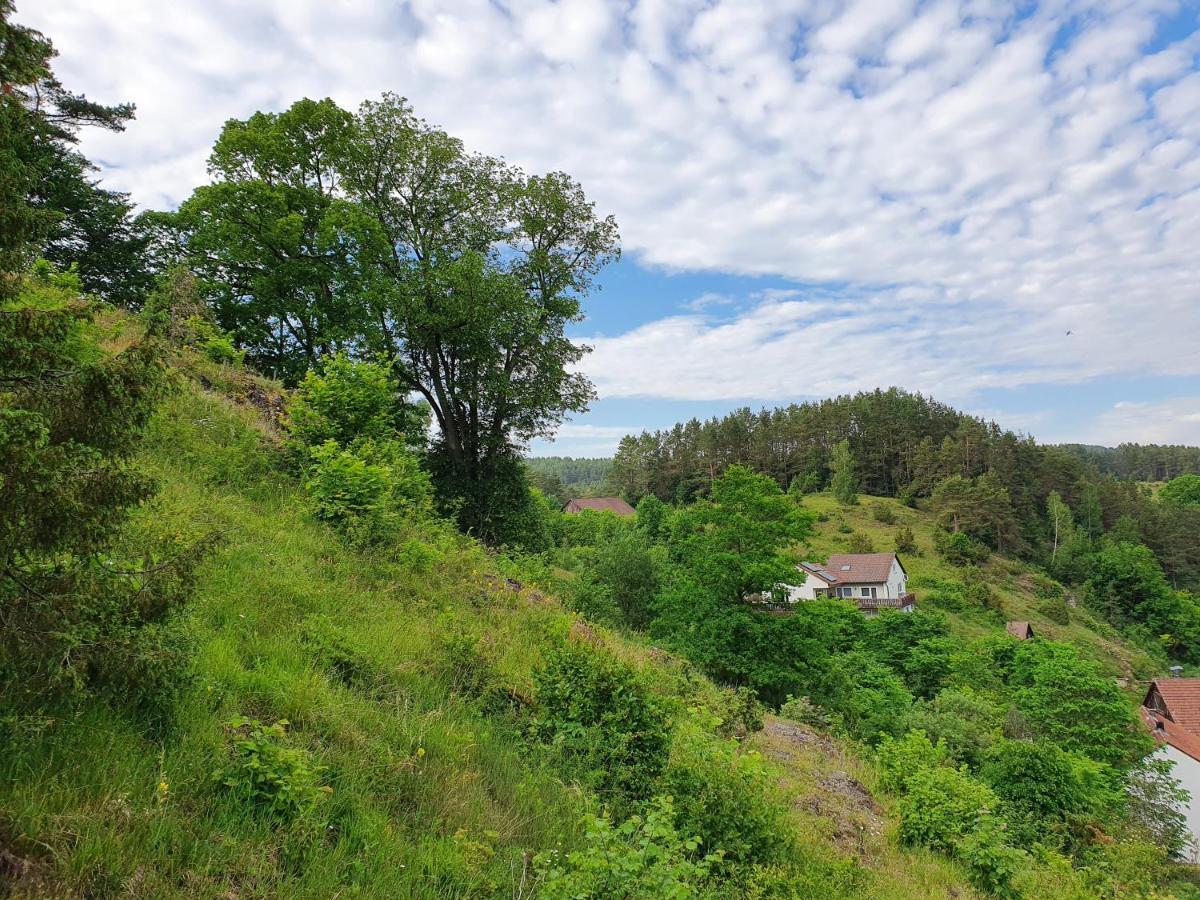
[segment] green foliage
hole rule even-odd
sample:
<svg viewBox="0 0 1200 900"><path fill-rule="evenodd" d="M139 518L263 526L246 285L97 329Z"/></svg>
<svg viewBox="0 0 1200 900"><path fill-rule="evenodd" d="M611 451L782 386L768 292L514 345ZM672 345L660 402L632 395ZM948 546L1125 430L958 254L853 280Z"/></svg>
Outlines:
<svg viewBox="0 0 1200 900"><path fill-rule="evenodd" d="M770 591L794 576L794 563L781 552L788 543L804 537L809 530L812 517L789 500L774 481L741 466L732 466L712 483L711 500L698 502L675 512L671 519L667 543L671 556L716 597L724 601L740 602L746 594Z"/></svg>
<svg viewBox="0 0 1200 900"><path fill-rule="evenodd" d="M592 496L602 492L608 493L607 478L612 466L612 458L579 458L555 456L527 457L525 463L536 478L540 477L561 486L562 495L558 498L564 503L573 497L584 496Z"/></svg>
<svg viewBox="0 0 1200 900"><path fill-rule="evenodd" d="M319 783L326 768L313 763L311 756L305 749L285 745L287 721L282 719L267 727L257 720L239 717L229 722L227 726L233 736L231 752L232 758L228 766L214 773L214 779L241 801L261 811L270 818L287 821L311 812L326 793L332 793L332 789Z"/></svg>
<svg viewBox="0 0 1200 900"><path fill-rule="evenodd" d="M897 528L895 539L895 549L897 553L916 554L918 550L915 537L910 526L905 525Z"/></svg>
<svg viewBox="0 0 1200 900"><path fill-rule="evenodd" d="M149 341L136 342L115 356L103 351L93 321L94 307L80 297L78 279L41 264L23 280L17 294L0 305L0 471L0 679L13 699L34 700L98 689L162 721L189 676L190 641L177 615L189 596L193 571L207 544L184 537L132 532L125 526L130 511L153 495L152 481L130 463L151 414L170 387L158 347Z"/></svg>
<svg viewBox="0 0 1200 900"><path fill-rule="evenodd" d="M622 529L614 533L612 537L596 546L589 566L585 567L581 580L591 584L594 603L599 601L595 592L598 587L609 597L619 612L617 620L635 628L644 628L649 622L653 613L653 602L661 587L664 562L661 553L651 546L641 531Z"/></svg>
<svg viewBox="0 0 1200 900"><path fill-rule="evenodd" d="M1110 795L1101 765L1077 753L1068 753L1052 743L1002 740L989 750L980 774L1001 799L1004 816L1009 823L1013 842L1029 847L1036 843L1065 843L1072 839L1070 829L1103 812L1116 799Z"/></svg>
<svg viewBox="0 0 1200 900"><path fill-rule="evenodd" d="M869 536L860 532L852 532L847 542L847 546L848 552L858 554L865 554L875 552L874 544Z"/></svg>
<svg viewBox="0 0 1200 900"><path fill-rule="evenodd" d="M36 255L47 255L63 266L76 261L87 288L116 301L130 298L122 290L134 288L142 272L138 243L131 239L131 210L125 195L100 189L90 175L95 168L74 149L80 127L86 125L119 132L133 115L133 104L106 106L66 90L50 66L57 52L44 34L12 21L13 2L2 0L0 7L0 117L0 277L0 302L20 288L20 275Z"/></svg>
<svg viewBox="0 0 1200 900"><path fill-rule="evenodd" d="M329 360L323 373L309 372L293 396L288 409L290 441L297 452L307 457L305 485L315 517L338 528L358 542L380 544L394 537L402 521L428 516L432 509L432 482L409 447L423 440L424 422L420 409L403 399L387 367L378 363L354 361L339 353Z"/></svg>
<svg viewBox="0 0 1200 900"><path fill-rule="evenodd" d="M987 560L990 554L986 546L980 542L973 539L965 532L950 532L943 529L937 529L934 533L934 540L935 548L941 557L951 564L957 566L966 566L977 565Z"/></svg>
<svg viewBox="0 0 1200 900"><path fill-rule="evenodd" d="M811 698L823 708L836 715L843 728L852 736L863 741L874 742L884 735L898 733L905 713L912 703L912 697L901 679L894 671L863 651L854 651L832 657L814 687Z"/></svg>
<svg viewBox="0 0 1200 900"><path fill-rule="evenodd" d="M542 853L534 858L534 867L542 881L538 896L556 900L604 900L611 897L650 897L677 900L699 896L713 867L722 860L719 849L695 860L700 844L699 838L681 836L674 825L676 814L671 797L654 798L645 816L635 815L614 827L607 817L587 816L584 821L586 836L583 848L562 855L557 849Z"/></svg>
<svg viewBox="0 0 1200 900"><path fill-rule="evenodd" d="M899 835L902 842L922 845L953 854L959 842L975 831L982 821L995 814L1000 800L989 787L973 779L961 770L938 766L914 771L904 782L906 792L898 804L901 819Z"/></svg>
<svg viewBox="0 0 1200 900"><path fill-rule="evenodd" d="M209 158L213 183L200 187L164 224L178 233L181 251L209 287L221 324L230 329L258 366L290 382L343 347L381 354L405 392L420 393L432 410L441 438L430 450L442 508L456 516L462 528L492 544L532 544L527 520L511 526L505 516L528 520L527 483L518 453L535 437L551 434L567 414L585 410L595 391L576 365L588 350L567 337L598 272L620 254L616 221L598 216L579 185L562 172L530 177L500 160L467 152L460 141L417 118L405 99L387 93L351 114L330 101L299 100L286 110L227 122Z"/></svg>
<svg viewBox="0 0 1200 900"><path fill-rule="evenodd" d="M796 697L789 694L779 710L780 717L815 728L826 730L830 727L831 723L827 714L807 697L803 696Z"/></svg>
<svg viewBox="0 0 1200 900"><path fill-rule="evenodd" d="M770 800L771 782L768 770L759 754L742 752L736 740L720 742L693 726L682 730L676 737L669 765L664 772L662 782L668 792L676 798L676 825L680 830L697 835L702 853L723 851L724 858L719 868L736 865L765 864L783 860L789 847L781 807Z"/></svg>
<svg viewBox="0 0 1200 900"><path fill-rule="evenodd" d="M896 524L896 519L895 514L891 506L881 501L875 501L870 504L870 511L873 519L877 522L887 525L892 525Z"/></svg>
<svg viewBox="0 0 1200 900"><path fill-rule="evenodd" d="M1009 845L1008 836L1000 822L992 817L983 817L971 832L963 837L957 844L955 854L966 866L974 886L992 896L1003 898L1016 898L1022 895L1013 884L1018 876L1029 871L1029 856L1019 849Z"/></svg>
<svg viewBox="0 0 1200 900"><path fill-rule="evenodd" d="M401 520L427 516L431 510L432 494L429 478L413 455L396 444L361 444L354 451L342 449L332 440L309 450L312 462L304 484L315 517L340 529L354 540L368 544L385 542L395 535Z"/></svg>
<svg viewBox="0 0 1200 900"><path fill-rule="evenodd" d="M649 540L656 541L660 539L668 512L668 507L654 495L647 495L639 501L636 508L638 526L646 535Z"/></svg>
<svg viewBox="0 0 1200 900"><path fill-rule="evenodd" d="M975 769L981 764L986 753L1000 735L1004 719L1004 711L993 701L973 691L949 688L942 690L934 699L916 703L906 718L906 727L924 732L939 746L944 746L953 760Z"/></svg>
<svg viewBox="0 0 1200 900"><path fill-rule="evenodd" d="M856 462L848 440L843 440L834 447L830 465L832 476L830 487L835 497L844 505L855 505L858 501L858 477L856 471Z"/></svg>
<svg viewBox="0 0 1200 900"><path fill-rule="evenodd" d="M1200 474L1185 474L1177 477L1168 482L1158 491L1157 498L1162 502L1195 507L1200 507Z"/></svg>
<svg viewBox="0 0 1200 900"><path fill-rule="evenodd" d="M905 792L910 778L921 771L947 764L949 753L944 741L939 739L936 745L931 742L924 731L915 729L907 732L899 739L886 734L875 749L881 787L899 795Z"/></svg>
<svg viewBox="0 0 1200 900"><path fill-rule="evenodd" d="M1135 832L1144 835L1155 846L1162 849L1166 855L1177 856L1191 839L1184 811L1188 800L1179 782L1172 774L1174 764L1170 760L1156 756L1149 756L1142 759L1137 766L1127 773L1124 784L1126 805L1125 812L1127 820Z"/></svg>
<svg viewBox="0 0 1200 900"><path fill-rule="evenodd" d="M949 531L952 535L965 534L974 541L993 547L1001 552L1018 547L1020 542L1009 493L994 473L989 472L972 479L954 475L941 482L934 491L932 498L932 509L940 527Z"/></svg>
<svg viewBox="0 0 1200 900"><path fill-rule="evenodd" d="M488 460L477 477L466 477L453 466L442 441L435 442L430 454L426 456L440 512L455 519L471 535L489 544L529 552L540 552L549 546L554 533L552 518L544 500L530 484L522 461L515 454L497 455Z"/></svg>
<svg viewBox="0 0 1200 900"><path fill-rule="evenodd" d="M644 800L653 793L657 780L666 766L670 745L669 724L664 710L630 670L606 653L569 642L549 654L544 666L535 671L536 718L530 727L531 736L561 753L568 765L597 790L620 800Z"/></svg>
<svg viewBox="0 0 1200 900"><path fill-rule="evenodd" d="M1013 658L1011 681L1017 706L1037 735L1052 741L1064 750L1078 752L1119 769L1128 768L1150 749L1150 740L1132 707L1112 678L1104 676L1094 662L1081 659L1071 646L1043 641L1026 641L1017 648Z"/></svg>
<svg viewBox="0 0 1200 900"><path fill-rule="evenodd" d="M1140 544L1107 542L1088 558L1088 573L1089 603L1115 622L1128 622L1139 618L1139 606L1165 596L1170 590L1159 563L1151 550Z"/></svg>
<svg viewBox="0 0 1200 900"><path fill-rule="evenodd" d="M304 447L316 447L331 441L344 448L352 448L363 442L381 443L399 441L414 449L425 446L429 409L408 403L386 363L352 360L342 352L326 360L321 370L308 370L288 405L288 427L292 440Z"/></svg>

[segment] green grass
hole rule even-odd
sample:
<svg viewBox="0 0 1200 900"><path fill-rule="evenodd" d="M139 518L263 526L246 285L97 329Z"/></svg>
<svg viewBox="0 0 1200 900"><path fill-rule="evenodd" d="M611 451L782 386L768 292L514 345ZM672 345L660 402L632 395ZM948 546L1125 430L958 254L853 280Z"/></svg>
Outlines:
<svg viewBox="0 0 1200 900"><path fill-rule="evenodd" d="M159 479L161 493L135 517L134 527L195 538L216 534L218 547L202 566L189 617L196 644L195 682L172 733L160 737L102 704L0 719L15 751L0 758L0 874L11 897L530 897L530 854L581 840L580 816L596 800L564 773L552 754L530 749L513 717L488 713L484 705L456 689L460 675L445 650L448 638L468 635L488 664L491 680L515 698L531 696L533 670L548 648L566 639L575 619L553 600L490 582L497 561L447 527L421 524L385 552L357 552L310 518L294 482L281 471L278 449L257 405L240 405L190 384L161 409L139 461ZM843 840L836 810L809 802L832 765L872 785L871 767L849 748L838 744L836 758L766 754L773 800L784 803L812 896L973 897L960 868L940 856L897 848L891 808L881 807L881 828L862 845ZM229 765L234 735L229 723L239 716L289 723L287 743L308 753L326 792L312 814L275 822L213 778ZM680 719L713 700L718 690L686 663L633 638L596 628L586 634L643 673ZM333 630L356 662L355 678L330 663L308 637L314 625ZM250 377L214 371L203 380L241 398L273 390Z"/></svg>

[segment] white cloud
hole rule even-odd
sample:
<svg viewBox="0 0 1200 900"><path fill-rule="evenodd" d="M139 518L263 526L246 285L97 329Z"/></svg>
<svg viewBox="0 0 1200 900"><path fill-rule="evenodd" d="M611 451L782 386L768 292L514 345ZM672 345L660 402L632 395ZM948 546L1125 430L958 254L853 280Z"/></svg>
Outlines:
<svg viewBox="0 0 1200 900"><path fill-rule="evenodd" d="M601 211L618 215L626 250L645 263L673 269L773 275L828 287L817 300L764 296L730 321L704 317L704 307L601 340L587 366L605 395L770 399L893 383L964 398L981 388L1137 374L1200 375L1200 77L1195 70L1200 37L1189 34L1144 56L1141 49L1177 6L1171 1L1051 0L1025 15L1026 4L996 0L831 3L824 0L639 0L626 6L593 0L567 2L248 0L166 5L148 0L27 0L17 18L46 29L63 52L57 68L66 83L99 99L136 99L140 118L125 135L89 135L84 150L105 163L108 180L152 207L179 201L205 177L203 160L223 120L309 96L331 96L348 106L389 89L409 96L420 114L461 136L472 146L536 170L563 169L579 177Z"/></svg>
<svg viewBox="0 0 1200 900"><path fill-rule="evenodd" d="M561 456L590 457L611 456L621 438L627 435L640 433L644 428L630 425L612 426L603 426L584 423L568 423L560 426L553 441L545 440L536 440L530 448L531 455L542 456L554 455Z"/></svg>
<svg viewBox="0 0 1200 900"><path fill-rule="evenodd" d="M1111 446L1124 442L1200 445L1200 397L1176 397L1158 402L1142 402L1122 401L1095 418L1084 437L1080 439L1085 442Z"/></svg>

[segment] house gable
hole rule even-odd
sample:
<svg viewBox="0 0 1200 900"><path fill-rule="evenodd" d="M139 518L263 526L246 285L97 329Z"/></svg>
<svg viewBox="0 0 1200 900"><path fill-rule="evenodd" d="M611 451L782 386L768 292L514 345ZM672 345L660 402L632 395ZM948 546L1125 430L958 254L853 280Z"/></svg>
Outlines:
<svg viewBox="0 0 1200 900"><path fill-rule="evenodd" d="M1142 705L1167 718L1192 734L1200 735L1200 678L1168 678L1152 681Z"/></svg>

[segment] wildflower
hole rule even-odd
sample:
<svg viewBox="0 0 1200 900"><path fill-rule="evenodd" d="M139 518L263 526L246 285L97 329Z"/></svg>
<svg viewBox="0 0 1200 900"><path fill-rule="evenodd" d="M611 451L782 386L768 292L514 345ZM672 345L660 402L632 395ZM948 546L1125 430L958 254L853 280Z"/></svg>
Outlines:
<svg viewBox="0 0 1200 900"><path fill-rule="evenodd" d="M169 792L169 783L164 779L160 779L156 788L156 799L159 804L165 803L168 798Z"/></svg>

